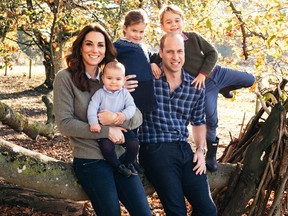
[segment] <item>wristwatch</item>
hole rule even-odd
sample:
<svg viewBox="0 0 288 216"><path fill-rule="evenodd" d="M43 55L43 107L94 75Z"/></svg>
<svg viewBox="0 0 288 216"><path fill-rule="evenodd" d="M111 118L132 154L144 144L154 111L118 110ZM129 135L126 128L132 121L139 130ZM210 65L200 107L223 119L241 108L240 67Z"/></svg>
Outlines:
<svg viewBox="0 0 288 216"><path fill-rule="evenodd" d="M201 149L204 155L206 155L207 151L205 147L201 146L199 146L196 148L196 152L198 149Z"/></svg>

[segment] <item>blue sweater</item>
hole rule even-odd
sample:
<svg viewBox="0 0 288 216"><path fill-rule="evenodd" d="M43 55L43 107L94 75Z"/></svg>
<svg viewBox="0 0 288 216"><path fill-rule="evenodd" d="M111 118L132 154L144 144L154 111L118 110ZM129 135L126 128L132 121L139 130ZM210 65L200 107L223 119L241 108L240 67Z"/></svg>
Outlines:
<svg viewBox="0 0 288 216"><path fill-rule="evenodd" d="M134 99L136 105L140 110L142 112L153 111L157 107L157 103L155 98L153 86L153 76L151 67L150 63L156 56L156 54L153 54L147 50L145 46L141 44L137 44L123 39L118 39L114 44L117 51L117 60L122 63L125 67L125 74L130 75L135 74L138 82L138 86L134 92L131 92L131 94Z"/></svg>

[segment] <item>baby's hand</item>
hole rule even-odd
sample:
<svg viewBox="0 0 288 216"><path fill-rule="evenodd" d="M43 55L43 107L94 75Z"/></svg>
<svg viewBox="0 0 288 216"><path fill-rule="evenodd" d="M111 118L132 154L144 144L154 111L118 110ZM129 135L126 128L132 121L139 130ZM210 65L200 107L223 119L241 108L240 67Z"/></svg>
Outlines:
<svg viewBox="0 0 288 216"><path fill-rule="evenodd" d="M116 112L117 116L115 119L115 122L114 122L116 125L123 124L123 123L126 119L126 117L123 113L119 112Z"/></svg>
<svg viewBox="0 0 288 216"><path fill-rule="evenodd" d="M100 132L101 131L101 127L100 124L94 124L90 126L90 131L93 132Z"/></svg>
<svg viewBox="0 0 288 216"><path fill-rule="evenodd" d="M151 67L153 74L156 79L159 79L161 74L161 70L158 66L157 64L153 63L151 63Z"/></svg>

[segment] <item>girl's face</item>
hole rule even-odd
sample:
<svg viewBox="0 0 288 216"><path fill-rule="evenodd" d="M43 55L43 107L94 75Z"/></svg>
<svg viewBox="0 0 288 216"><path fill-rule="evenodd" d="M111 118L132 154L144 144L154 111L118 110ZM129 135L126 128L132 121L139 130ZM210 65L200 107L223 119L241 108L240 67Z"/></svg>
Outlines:
<svg viewBox="0 0 288 216"><path fill-rule="evenodd" d="M95 73L97 69L99 63L104 59L106 50L105 42L105 38L103 34L99 32L90 31L85 37L82 43L81 49L82 57L86 72L88 72L91 76L95 78L96 74Z"/></svg>
<svg viewBox="0 0 288 216"><path fill-rule="evenodd" d="M183 21L180 15L176 14L171 11L167 11L169 12L165 12L163 18L161 26L162 30L166 33L173 32L182 33L183 27Z"/></svg>
<svg viewBox="0 0 288 216"><path fill-rule="evenodd" d="M140 24L135 24L127 26L124 26L125 38L127 40L134 43L141 43L142 39L143 41L145 31L147 24L143 23L138 23Z"/></svg>
<svg viewBox="0 0 288 216"><path fill-rule="evenodd" d="M102 79L103 83L107 90L114 92L119 90L120 89L124 86L125 78L125 72L119 69L112 69L108 68L110 69L106 69L102 77Z"/></svg>

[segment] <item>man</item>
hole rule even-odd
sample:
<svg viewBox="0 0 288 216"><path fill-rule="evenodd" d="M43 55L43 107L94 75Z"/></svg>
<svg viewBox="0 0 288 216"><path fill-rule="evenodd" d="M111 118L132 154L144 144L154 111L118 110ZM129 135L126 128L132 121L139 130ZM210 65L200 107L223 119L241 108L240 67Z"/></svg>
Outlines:
<svg viewBox="0 0 288 216"><path fill-rule="evenodd" d="M206 174L205 156L205 141L206 137L205 110L204 102L205 98L205 90L202 88L198 89L191 86L192 77L182 69L185 57L184 42L180 34L174 33L168 33L161 38L159 55L162 59L162 73L159 79L154 79L154 88L158 105L158 109L143 114L143 123L139 130L140 149L139 156L141 165L143 166L147 177L153 185L162 203L167 216L187 216L187 211L184 197L186 197L193 209L193 215L216 216L216 208L211 196ZM193 153L190 145L187 141L189 134L187 127L191 122L194 141L197 150Z"/></svg>

